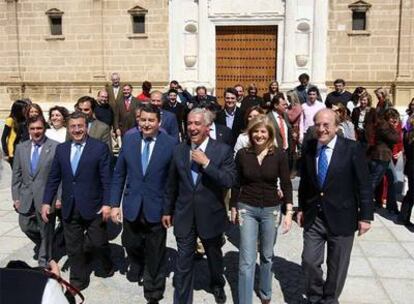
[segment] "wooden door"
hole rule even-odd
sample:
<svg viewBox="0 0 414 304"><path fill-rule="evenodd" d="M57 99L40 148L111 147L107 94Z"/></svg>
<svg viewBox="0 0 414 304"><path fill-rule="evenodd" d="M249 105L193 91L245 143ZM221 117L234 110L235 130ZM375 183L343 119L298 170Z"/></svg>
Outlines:
<svg viewBox="0 0 414 304"><path fill-rule="evenodd" d="M222 105L223 103L223 95L225 88L234 86L239 83L243 85L245 90L250 83L255 83L258 88L258 95L261 96L268 90L268 86L271 81L276 79L277 39L277 26L216 26L216 95Z"/></svg>

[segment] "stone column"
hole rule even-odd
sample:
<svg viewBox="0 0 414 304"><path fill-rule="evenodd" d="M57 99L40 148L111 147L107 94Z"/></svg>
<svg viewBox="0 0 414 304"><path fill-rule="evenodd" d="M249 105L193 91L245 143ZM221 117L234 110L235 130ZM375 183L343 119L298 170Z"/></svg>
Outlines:
<svg viewBox="0 0 414 304"><path fill-rule="evenodd" d="M17 0L6 0L7 4L7 17L9 25L6 27L10 29L10 37L14 38L10 45L13 50L14 55L13 55L15 63L14 62L15 67L11 70L13 71L10 75L11 79L18 82L22 81L21 66L21 62L20 39L19 27L18 12L18 7Z"/></svg>
<svg viewBox="0 0 414 304"><path fill-rule="evenodd" d="M324 90L326 86L325 81L326 83L327 55L327 44L328 22L329 15L328 14L328 0L314 0L313 26L312 57L312 68L311 83L316 84L320 89Z"/></svg>
<svg viewBox="0 0 414 304"><path fill-rule="evenodd" d="M293 87L297 77L295 74L296 69L295 64L295 43L296 21L296 1L286 0L285 3L285 23L284 34L285 38L284 42L283 77L282 82L284 86Z"/></svg>
<svg viewBox="0 0 414 304"><path fill-rule="evenodd" d="M105 61L104 54L105 46L104 36L103 7L103 1L93 2L93 9L92 14L95 20L95 24L99 29L99 36L96 47L99 52L99 60L100 64L94 72L93 76L94 80L98 80L105 81L106 77L105 72Z"/></svg>
<svg viewBox="0 0 414 304"><path fill-rule="evenodd" d="M412 56L409 55L413 53L412 47L413 41L412 37L413 33L412 32L413 26L412 22L413 18L412 15L414 12L414 0L401 0L400 5L400 14L399 35L398 56L397 77L397 81L406 79L410 78L411 74L410 67L412 60Z"/></svg>

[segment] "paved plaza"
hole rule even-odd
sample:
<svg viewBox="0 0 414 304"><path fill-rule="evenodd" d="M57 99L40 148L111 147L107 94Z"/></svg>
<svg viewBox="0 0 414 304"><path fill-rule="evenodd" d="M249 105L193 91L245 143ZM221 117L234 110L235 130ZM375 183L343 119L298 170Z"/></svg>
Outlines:
<svg viewBox="0 0 414 304"><path fill-rule="evenodd" d="M341 299L341 303L355 304L360 303L393 303L406 304L413 303L414 295L414 231L410 231L405 227L394 223L395 218L384 212L376 214L372 229L365 236L357 238L354 245L348 278ZM303 278L300 266L302 243L301 229L295 224L288 235L279 235L276 248L277 255L274 259L273 303L301 303L301 294L303 290ZM17 215L12 207L10 191L10 169L7 163L0 161L0 266L4 266L9 260L21 259L34 266L33 253L33 246L20 230L17 221ZM98 278L92 272L90 286L84 293L87 304L144 303L142 288L128 281L125 275L126 265L125 254L120 245L120 239L119 235L111 242L112 254L117 270L114 276L106 279ZM228 240L224 247L227 284L225 288L228 298L227 303L233 303L237 292L237 268L238 264L237 231L233 230L228 233ZM194 303L214 303L213 295L208 292L208 273L206 260L197 260L196 265L196 275ZM172 303L173 294L172 281L176 253L174 238L170 230L168 237L168 277L164 303ZM59 264L63 267L66 261L64 257ZM67 269L62 275L68 279ZM255 303L260 303L256 297Z"/></svg>

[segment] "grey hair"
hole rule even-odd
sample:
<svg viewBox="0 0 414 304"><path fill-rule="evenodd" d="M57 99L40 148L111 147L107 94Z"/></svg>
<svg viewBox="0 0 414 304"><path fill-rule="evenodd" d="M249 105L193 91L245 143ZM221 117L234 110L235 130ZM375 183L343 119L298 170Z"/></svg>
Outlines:
<svg viewBox="0 0 414 304"><path fill-rule="evenodd" d="M210 111L204 108L197 108L197 107L193 109L189 112L189 116L191 114L202 114L203 116L204 121L206 126L211 125L214 119L213 117L213 113Z"/></svg>

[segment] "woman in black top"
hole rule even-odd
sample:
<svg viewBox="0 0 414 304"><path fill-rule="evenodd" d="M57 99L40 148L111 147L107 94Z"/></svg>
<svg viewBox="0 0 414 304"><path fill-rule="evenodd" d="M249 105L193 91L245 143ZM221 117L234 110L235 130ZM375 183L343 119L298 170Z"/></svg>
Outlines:
<svg viewBox="0 0 414 304"><path fill-rule="evenodd" d="M256 257L257 242L260 238L260 278L259 289L262 303L270 303L272 292L272 270L273 247L276 239L277 231L281 218L281 205L286 204L287 213L283 222L284 233L290 230L292 222L292 190L287 155L281 149L274 147L274 140L275 132L271 123L266 117L256 117L249 123L248 132L250 146L238 151L235 159L238 176L238 184L232 189L231 210L231 219L233 223L238 222L240 227L239 286L238 290L240 303L247 304L252 303ZM284 195L283 200L278 197L278 180Z"/></svg>

